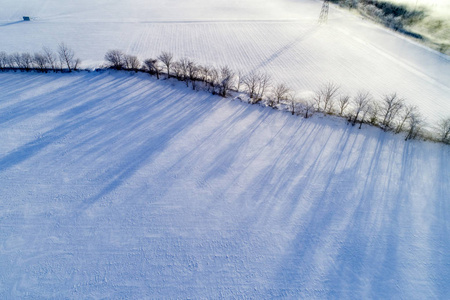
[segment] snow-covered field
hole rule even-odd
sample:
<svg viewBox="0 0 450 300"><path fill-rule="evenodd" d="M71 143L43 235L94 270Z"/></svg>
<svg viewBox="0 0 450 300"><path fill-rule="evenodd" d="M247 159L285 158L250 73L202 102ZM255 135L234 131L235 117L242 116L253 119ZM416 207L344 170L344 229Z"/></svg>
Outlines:
<svg viewBox="0 0 450 300"><path fill-rule="evenodd" d="M50 74L0 73L0 299L191 298L240 298L269 299L273 298L444 299L450 294L450 148L443 145L417 141L404 142L402 137L368 127L359 130L333 118L304 119L270 109L192 91L179 84L154 80L143 74L85 73Z"/></svg>
<svg viewBox="0 0 450 300"><path fill-rule="evenodd" d="M306 95L328 81L332 81L342 85L342 90L354 94L360 89L369 90L377 97L396 91L410 103L417 105L431 124L450 114L450 57L439 54L346 11L331 8L328 26L318 26L317 22L322 2L310 0L235 0L182 0L131 0L127 1L83 0L69 2L56 0L4 0L0 12L0 51L38 51L43 45L55 48L62 41L71 46L84 62L84 66L97 66L102 63L105 52L110 49L121 49L128 53L137 55L142 59L157 56L162 51L171 51L179 58L185 56L192 58L203 64L229 65L236 70L268 72L278 81L287 83L301 95ZM21 22L23 14L33 17L33 22Z"/></svg>

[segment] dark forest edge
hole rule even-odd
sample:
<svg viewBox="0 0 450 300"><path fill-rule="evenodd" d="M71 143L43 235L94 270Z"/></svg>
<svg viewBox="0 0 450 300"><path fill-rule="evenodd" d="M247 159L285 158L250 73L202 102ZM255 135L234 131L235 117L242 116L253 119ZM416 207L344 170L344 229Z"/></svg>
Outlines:
<svg viewBox="0 0 450 300"><path fill-rule="evenodd" d="M362 15L393 30L420 41L442 53L447 54L450 48L448 41L443 38L448 30L448 21L430 16L427 8L417 5L411 6L379 0L328 0L331 2L337 4L341 7L357 11ZM427 34L425 36L416 31L420 26L421 32Z"/></svg>
<svg viewBox="0 0 450 300"><path fill-rule="evenodd" d="M331 82L324 84L310 97L298 97L293 90L283 83L276 83L270 75L257 72L246 74L234 71L227 66L218 67L197 64L194 60L187 58L175 59L171 52L162 52L159 56L141 61L135 56L126 54L119 50L109 50L105 56L106 64L100 67L95 71L111 69L132 72L144 72L159 79L173 78L183 82L194 90L203 90L226 98L232 92L243 93L247 96L246 100L239 98L252 104L258 104L278 110L288 110L291 114L308 118L317 113L325 115L335 115L347 120L348 124L362 128L363 124L379 127L383 130L405 135L405 140L419 139L450 144L450 116L443 119L433 126L427 125L417 107L410 105L396 93L387 94L380 99L375 99L370 92L361 90L353 95L342 93L339 85ZM65 72L79 71L80 59L76 58L73 50L64 44L60 44L56 52L44 47L42 51L33 54L25 53L18 53L8 54L0 51L0 71L41 72L41 73L56 72L67 73Z"/></svg>

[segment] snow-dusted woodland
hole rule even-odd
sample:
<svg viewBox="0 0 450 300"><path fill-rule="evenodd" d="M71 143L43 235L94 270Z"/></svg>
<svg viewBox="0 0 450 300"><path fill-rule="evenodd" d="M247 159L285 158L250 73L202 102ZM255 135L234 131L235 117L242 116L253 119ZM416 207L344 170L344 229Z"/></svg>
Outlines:
<svg viewBox="0 0 450 300"><path fill-rule="evenodd" d="M20 73L0 73L0 196L0 299L73 298L275 298L404 298L408 299L445 298L450 292L450 231L450 168L450 148L442 144L414 141L405 142L402 137L371 127L361 130L329 117L307 119L203 92L195 92L176 81L159 81L146 75L112 71L102 73L42 74Z"/></svg>
<svg viewBox="0 0 450 300"><path fill-rule="evenodd" d="M242 0L238 1L224 0L211 1L207 0L159 0L99 1L81 0L69 3L56 0L5 0L0 11L0 51L13 52L36 52L46 45L55 49L60 42L64 42L73 49L82 60L85 67L95 67L102 63L105 52L110 49L119 49L129 54L136 55L142 60L156 56L163 51L169 51L181 57L189 57L201 64L228 65L234 70L243 72L258 71L268 74L296 90L300 96L309 95L323 84L332 81L342 86L342 90L352 94L359 89L369 90L377 97L396 92L410 103L416 105L431 124L450 113L450 59L413 42L397 34L347 11L331 7L328 24L320 27L317 22L322 2L313 0ZM20 21L25 14L31 17L31 22Z"/></svg>
<svg viewBox="0 0 450 300"><path fill-rule="evenodd" d="M429 13L433 15L441 15L447 17L450 15L450 2L446 0L390 0L390 2L401 4L405 4L410 6L413 7L424 7L430 11Z"/></svg>

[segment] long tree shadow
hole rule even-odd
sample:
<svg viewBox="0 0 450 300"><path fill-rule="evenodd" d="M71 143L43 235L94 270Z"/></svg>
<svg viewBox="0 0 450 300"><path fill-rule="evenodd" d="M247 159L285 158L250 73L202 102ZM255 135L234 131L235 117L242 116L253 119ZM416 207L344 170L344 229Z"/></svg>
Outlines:
<svg viewBox="0 0 450 300"><path fill-rule="evenodd" d="M301 213L302 219L290 221L302 224L294 226L293 230L298 232L291 245L292 249L286 259L281 262L281 268L275 278L289 289L295 287L300 294L308 295L308 290L315 289L320 292L312 294L321 297L339 297L339 281L335 280L344 273L339 268L339 261L333 257L339 255L339 248L344 247L346 239L356 246L365 247L353 241L354 236L345 229L352 218L347 215L355 210L355 202L351 200L352 191L360 185L353 169L353 161L349 167L342 163L351 153L351 149L348 144L351 138L350 134L344 132L337 145L332 147L336 150L336 155L329 156L329 161L322 161L320 152L316 156L319 160L312 164L307 177L296 185L301 189L293 195L309 208ZM352 258L345 258L345 267L351 268L356 275L362 266L356 256ZM319 178L310 172L328 173L328 178ZM374 152L374 156L379 156L382 148ZM361 251L354 249L351 253L356 254ZM317 278L321 278L327 281L317 281ZM333 262L331 270L328 262ZM308 202L301 200L305 196ZM367 157L367 152L360 155ZM328 256L329 260L321 261ZM315 185L319 190L313 190ZM343 185L347 188L343 191Z"/></svg>
<svg viewBox="0 0 450 300"><path fill-rule="evenodd" d="M20 122L37 115L63 107L67 105L67 101L75 101L86 98L86 92L83 88L89 80L85 80L87 75L82 75L82 77L70 82L70 86L64 85L57 89L49 92L49 94L43 94L35 96L14 104L12 107L8 107L1 112L1 118L0 123ZM86 126L97 119L93 116L70 120L66 119L69 116L62 114L66 121L61 125L38 136L35 140L31 141L0 158L0 171L6 170L32 157L48 146L62 139L75 129ZM101 93L102 96L107 98L115 94L107 86L103 89L97 87L97 92ZM97 97L84 105L99 107L102 103L103 98ZM78 110L75 112L72 111L71 115L76 116L83 114L86 110ZM121 80L119 77L112 82ZM88 85L89 89L93 87Z"/></svg>
<svg viewBox="0 0 450 300"><path fill-rule="evenodd" d="M357 159L360 170L357 176L366 178L357 189L355 196L358 200L353 206L349 207L349 214L343 232L347 233L343 237L339 251L336 256L336 266L333 274L328 276L339 278L334 287L337 297L350 297L349 290L360 292L366 290L360 297L379 297L383 295L388 297L396 294L395 278L398 276L397 269L400 263L396 255L399 245L398 234L399 224L398 219L400 203L393 203L393 197L399 181L399 176L396 168L399 157L396 152L394 156L388 149L393 149L399 141L391 140L386 141L381 135L377 140L374 151L370 154L366 151ZM370 283L366 282L370 277Z"/></svg>
<svg viewBox="0 0 450 300"><path fill-rule="evenodd" d="M134 76L124 76L118 73L110 74L75 74L73 80L66 81L56 89L50 90L14 103L3 109L1 122L12 125L51 111L60 112L55 118L59 125L42 133L33 140L17 148L0 158L0 171L6 170L30 159L50 147L43 155L51 156L54 151L64 151L65 158L61 163L80 163L84 165L90 161L96 182L101 182L99 190L79 204L79 213L107 194L119 187L140 168L165 149L172 139L208 114L210 109L219 98L205 93L200 93L195 101L191 100L192 92L188 89L173 87L168 83L155 84L148 86L145 81L133 81ZM98 162L111 159L111 154L115 154L119 161L106 167ZM37 78L57 78L52 82L58 82L59 76L52 74L38 76ZM155 127L149 131L148 124ZM55 146L62 143L63 148ZM83 153L82 157L77 153Z"/></svg>
<svg viewBox="0 0 450 300"><path fill-rule="evenodd" d="M26 22L27 21L22 20L18 21L12 22L0 24L0 27L10 26L13 25Z"/></svg>
<svg viewBox="0 0 450 300"><path fill-rule="evenodd" d="M437 298L444 298L448 295L450 295L450 286L447 279L450 278L450 253L448 250L450 247L450 191L450 147L444 145L440 145L439 154L437 164L438 170L436 174L434 183L436 186L434 200L434 212L435 217L431 225L432 232L431 230L430 244L434 247L433 251L434 265L434 271L436 275L435 288L437 292L436 294Z"/></svg>
<svg viewBox="0 0 450 300"><path fill-rule="evenodd" d="M30 74L21 74L20 77L29 76L36 83L30 88L28 83L22 82L18 88L17 98L22 96L20 89L33 89L33 86L39 87L43 84L40 80L45 80L44 86L49 87L45 93L29 97L26 97L22 100L6 107L0 109L0 124L8 123L10 125L18 123L42 113L66 107L68 102L67 95L71 95L71 101L82 101L92 96L85 94L84 88L96 89L96 93L101 93L106 98L114 94L110 87L119 87L126 84L129 78L117 78L110 80L110 84L100 87L96 87L95 84L98 83L101 77L95 77L96 80L92 82L93 78L90 74L84 74L80 76L70 75L69 79L74 78L73 81L66 78L61 77L57 74L40 75ZM53 84L61 86L55 89L50 88ZM98 103L102 100L97 97Z"/></svg>
<svg viewBox="0 0 450 300"><path fill-rule="evenodd" d="M376 138L366 138L363 133L357 140L344 135L340 138L341 142L327 148L336 148L337 156L329 156L329 161L320 160L310 165L320 174L328 174L328 178L319 178L310 173L310 180L299 180L299 186L310 191L306 192L299 190L294 193L302 204L301 213L295 218L286 223L286 232L295 231L296 236L289 244L286 256L279 264L280 268L274 279L273 285L288 293L310 297L341 298L364 297L398 297L418 295L420 288L409 290L407 277L415 278L411 271L416 272L424 278L419 283L429 291L430 287L427 276L444 279L449 269L441 262L446 262L448 267L449 257L444 250L450 241L448 237L443 237L442 227L450 228L444 224L445 217L436 218L429 246L419 232L427 233L427 225L417 220L417 209L424 205L420 202L426 201L432 206L432 211L441 204L448 207L448 184L444 184L435 189L438 194L427 200L421 189L426 188L417 182L417 172L424 168L430 153L426 151L423 160L417 151L420 147L407 143L396 137L380 132ZM443 282L436 282L436 294L431 291L431 295L444 295L447 287ZM443 167L444 172L435 176L448 178L449 170ZM435 269L423 267L422 261L431 262ZM442 161L447 161L448 154L440 152ZM445 215L449 210L440 210L438 214ZM352 154L356 149L359 154L359 158ZM417 263L417 270L410 270ZM292 213L299 210L291 208ZM433 253L438 257L429 256ZM321 158L320 152L316 157Z"/></svg>
<svg viewBox="0 0 450 300"><path fill-rule="evenodd" d="M100 199L118 188L142 167L147 165L160 154L161 154L174 138L184 131L188 130L191 125L196 123L207 115L211 106L211 102L212 96L200 102L184 106L181 105L178 110L173 107L178 100L179 104L183 98L183 94L178 92L175 98L169 99L164 99L172 109L168 111L161 110L158 118L155 114L150 113L149 116L138 118L126 126L122 134L115 135L117 140L113 141L107 138L95 146L95 151L107 156L111 154L109 151L104 151L116 144L123 144L121 141L127 140L127 136L126 132L141 131L151 122L158 127L155 131L149 132L147 137L142 136L135 145L125 147L126 152L122 151L120 162L104 171L96 180L97 181L106 183L101 190L90 197L85 199L77 211L80 213ZM129 140L137 140L132 137ZM107 132L104 133L108 136Z"/></svg>
<svg viewBox="0 0 450 300"><path fill-rule="evenodd" d="M167 182L161 194L165 194L171 187L175 183L173 178L177 176L181 171L185 172L188 170L196 169L198 163L194 163L199 156L203 156L212 162L200 177L202 178L195 178L199 187L207 185L209 181L223 173L227 167L225 159L231 164L233 160L229 157L235 155L240 139L236 139L236 143L231 143L237 147L227 148L227 151L220 152L225 156L217 156L213 158L214 149L207 148L211 143L216 144L223 138L228 137L236 128L236 124L240 124L239 122L248 118L249 114L254 110L254 106L242 104L239 110L225 119L217 125L219 127L204 129L208 134L204 136L199 140L194 142L189 143L190 150L183 151L182 155L164 170L159 173L158 177L163 178L167 178ZM265 113L256 123L251 125L252 129L258 125L268 116ZM250 137L253 130L249 128L239 128L238 130L246 131ZM218 161L223 163L221 166ZM183 168L186 170L179 170Z"/></svg>

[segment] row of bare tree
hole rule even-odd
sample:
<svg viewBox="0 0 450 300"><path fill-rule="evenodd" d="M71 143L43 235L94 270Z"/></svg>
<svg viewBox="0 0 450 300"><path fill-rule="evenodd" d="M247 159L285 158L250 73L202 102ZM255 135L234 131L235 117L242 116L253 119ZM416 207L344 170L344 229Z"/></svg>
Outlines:
<svg viewBox="0 0 450 300"><path fill-rule="evenodd" d="M158 78L163 74L168 78L172 77L185 82L187 86L191 85L193 89L197 89L200 85L210 92L226 97L230 91L247 91L252 103L257 103L261 101L269 101L268 105L272 107L281 103L282 100L286 100L293 97L293 95L288 87L283 84L273 86L273 81L269 75L255 72L245 75L240 72L234 72L229 66L223 66L219 68L207 65L199 65L194 60L187 58L183 58L175 60L173 54L168 52L163 52L155 58L146 59L142 64L135 56L128 55L119 50L111 50L106 53L105 58L109 68L120 70L139 70L148 72ZM126 63L132 60L134 64Z"/></svg>
<svg viewBox="0 0 450 300"><path fill-rule="evenodd" d="M77 70L81 62L80 58L75 58L75 52L64 43L60 43L58 47L57 51L55 52L49 48L45 47L39 52L33 54L27 53L29 52L8 54L4 52L0 52L0 70L15 69L26 70L24 71L37 70L43 72L52 71L57 72L55 71L69 70L67 71Z"/></svg>
<svg viewBox="0 0 450 300"><path fill-rule="evenodd" d="M386 131L393 131L398 134L403 131L407 132L406 139L413 139L417 137L424 125L424 120L416 106L407 104L404 100L395 93L386 95L380 100L375 99L368 91L359 91L354 97L344 94L339 93L340 88L336 84L328 83L315 93L313 99L316 111L331 114L336 114L343 117L347 117L353 126L359 121L360 129L363 123L368 123L380 127Z"/></svg>
<svg viewBox="0 0 450 300"><path fill-rule="evenodd" d="M406 140L424 136L425 121L416 106L410 105L395 93L385 95L382 99L377 100L368 91L359 91L353 96L340 92L340 87L333 83L328 83L322 86L311 98L303 99L297 97L293 91L284 84L276 84L268 74L254 72L244 75L240 72L235 72L227 66L220 67L204 66L197 64L194 60L187 58L175 60L173 54L168 52L163 52L155 58L147 59L141 64L137 57L128 55L119 50L109 50L105 56L108 66L115 69L138 70L146 71L158 78L163 74L168 78L173 77L185 82L188 87L190 83L193 89L203 88L212 93L226 97L230 91L244 92L248 95L250 103L254 104L260 102L273 108L288 109L292 114L303 115L306 119L316 112L327 114L336 115L347 118L349 123L353 125L359 124L359 129L364 124L370 124L381 128L386 131L392 131L396 133L405 132ZM434 128L438 136L434 139L446 143L450 143L450 117L440 121Z"/></svg>
<svg viewBox="0 0 450 300"><path fill-rule="evenodd" d="M277 83L267 74L256 72L245 74L241 72L235 72L227 66L217 67L197 64L194 60L187 58L175 59L171 52L163 52L155 58L146 59L142 62L135 56L126 54L120 50L111 50L106 53L105 58L108 68L146 72L160 79L162 75L168 78L173 77L190 85L194 90L203 89L226 98L232 90L248 94L248 102L253 104L258 103L274 108L287 110L294 114L301 115L307 118L317 112L325 114L336 115L346 118L350 124L355 125L370 124L395 133L405 132L405 139L427 138L450 144L450 117L443 119L432 128L433 137L425 130L426 124L417 107L407 104L405 100L394 93L386 95L377 101L368 91L359 91L353 96L341 92L340 87L333 83L328 83L319 88L312 97L300 98L286 85ZM52 71L77 70L80 64L80 59L76 58L73 50L62 43L55 52L45 47L39 52L33 54L25 53L14 53L9 55L4 52L0 52L0 70L17 69L28 71L33 70L44 72Z"/></svg>
<svg viewBox="0 0 450 300"><path fill-rule="evenodd" d="M109 68L120 70L146 71L155 76L159 79L163 72L168 78L173 77L185 82L187 86L191 85L193 89L197 89L201 82L205 89L213 93L226 97L231 89L235 88L236 79L236 75L229 67L225 66L220 68L216 68L209 66L203 66L199 65L194 61L188 58L182 58L178 60L174 59L173 54L166 52L161 53L157 58L146 59L142 64L136 56L128 55L119 50L111 50L106 53L105 58Z"/></svg>

